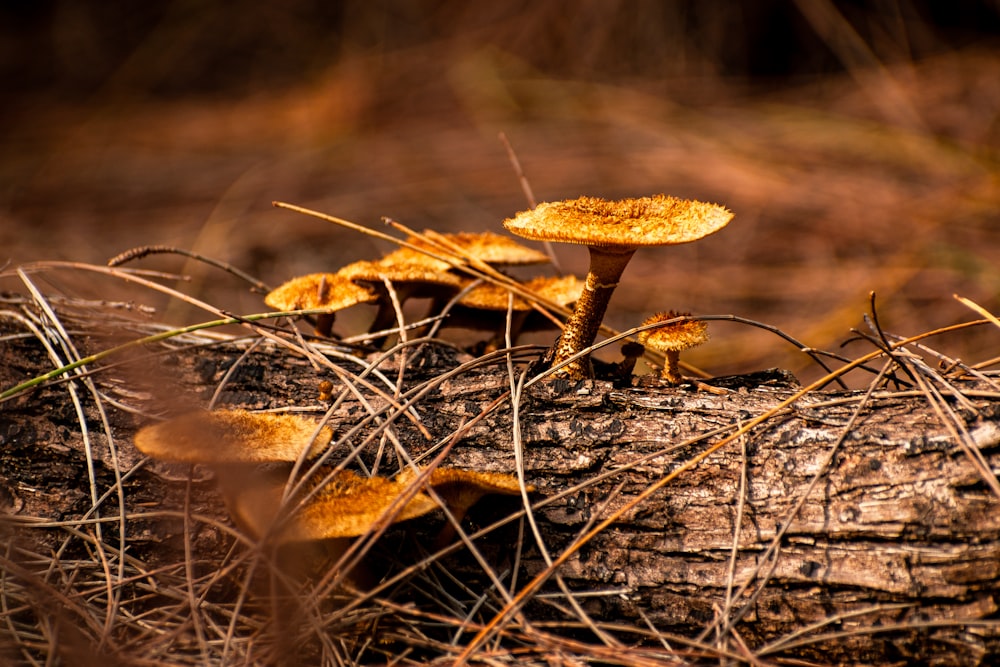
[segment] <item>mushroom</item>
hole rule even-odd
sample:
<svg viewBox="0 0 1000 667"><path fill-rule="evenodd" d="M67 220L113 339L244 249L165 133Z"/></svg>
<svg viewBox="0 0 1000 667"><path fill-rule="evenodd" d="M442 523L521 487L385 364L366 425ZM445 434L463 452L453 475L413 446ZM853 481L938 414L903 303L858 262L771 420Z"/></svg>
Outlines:
<svg viewBox="0 0 1000 667"><path fill-rule="evenodd" d="M385 255L378 261L381 263L421 265L425 266L436 271L446 272L453 268L451 264L409 247L401 247ZM427 247L424 243L420 242L416 237L411 237L406 240L412 244ZM440 250L428 247L428 250L440 255Z"/></svg>
<svg viewBox="0 0 1000 667"><path fill-rule="evenodd" d="M707 325L705 321L686 319L665 324L663 326L646 330L639 333L639 340L645 347L665 353L666 358L661 377L674 384L680 383L683 378L679 371L679 352L702 344L708 340ZM644 326L687 316L691 313L679 313L672 311L656 313L642 322Z"/></svg>
<svg viewBox="0 0 1000 667"><path fill-rule="evenodd" d="M521 487L517 478L508 474L465 470L455 468L439 467L431 471L426 482L440 498L455 519L455 523L460 523L470 508L484 496L493 494L506 495L520 495ZM408 468L395 477L399 484L409 485L421 472ZM454 535L454 524L448 524L434 542L439 547L444 546ZM526 485L525 490L532 493L535 489L534 485Z"/></svg>
<svg viewBox="0 0 1000 667"><path fill-rule="evenodd" d="M366 288L377 291L379 308L369 330L373 332L390 328L396 319L395 310L383 280L388 280L393 286L400 304L411 298L439 298L443 295L456 292L462 284L458 276L422 262L399 261L397 255L395 259L384 259L377 261L358 261L341 268L336 275L364 285ZM384 338L372 343L380 348Z"/></svg>
<svg viewBox="0 0 1000 667"><path fill-rule="evenodd" d="M336 311L358 304L375 302L378 298L377 293L348 279L333 273L314 273L291 279L268 294L265 298L265 303L272 308L283 311L318 308L328 308L330 312L317 315L315 330L318 335L326 337L331 335Z"/></svg>
<svg viewBox="0 0 1000 667"><path fill-rule="evenodd" d="M621 351L624 359L615 366L615 375L622 380L628 380L632 376L637 360L645 353L645 348L643 344L633 341L626 340L621 346Z"/></svg>
<svg viewBox="0 0 1000 667"><path fill-rule="evenodd" d="M141 429L135 436L136 447L145 454L166 461L205 464L215 472L232 517L249 534L258 540L267 535L279 513L289 473L288 466L275 467L273 463L292 463L304 453L307 458L314 457L327 447L332 437L331 430L302 417L240 410L196 412ZM359 536L368 531L408 489L403 483L379 477L366 478L349 471L340 471L297 511L274 537L277 543ZM438 506L426 493L417 492L394 515L395 522L427 514Z"/></svg>
<svg viewBox="0 0 1000 667"><path fill-rule="evenodd" d="M504 336L507 309L510 304L512 319L510 329L512 343L524 330L537 330L555 326L549 319L539 314L533 317L537 312L533 303L528 299L515 294L510 298L511 290L501 284L485 283L470 290L452 309L445 325L455 327L492 330L496 332L493 338L487 344L487 349L497 349ZM539 276L520 285L524 291L536 295L542 300L566 307L578 301L583 288L583 282L574 276L555 277Z"/></svg>
<svg viewBox="0 0 1000 667"><path fill-rule="evenodd" d="M544 300L567 308L576 304L580 299L585 287L585 282L572 275L558 277L539 277L528 281L524 284L524 288ZM535 331L553 328L557 326L549 317L543 316L539 310L533 309L524 326L524 331Z"/></svg>
<svg viewBox="0 0 1000 667"><path fill-rule="evenodd" d="M279 543L358 537L369 532L382 520L391 514L394 523L425 515L437 509L437 504L425 493L419 491L402 504L398 499L409 490L405 484L382 477L365 477L347 470L338 472L277 530L274 539ZM270 493L253 492L238 495L234 504L240 517L251 516L260 522L257 528L258 536L266 534L278 513L284 480L273 486Z"/></svg>
<svg viewBox="0 0 1000 667"><path fill-rule="evenodd" d="M197 411L138 430L133 442L142 453L161 460L205 465L213 472L234 521L257 540L263 535L277 513L291 464L304 454L306 458L315 457L327 447L332 437L332 431L324 426L318 430L315 422L292 414L255 413L244 410ZM275 463L284 464L275 469Z"/></svg>
<svg viewBox="0 0 1000 667"><path fill-rule="evenodd" d="M327 447L332 437L332 432L326 425L318 429L316 422L291 414L257 413L239 409L195 412L139 429L134 438L135 445L141 452L157 459L176 462L210 464L294 462L305 452L306 458L313 458Z"/></svg>
<svg viewBox="0 0 1000 667"><path fill-rule="evenodd" d="M591 346L600 327L611 296L625 267L636 249L641 246L670 245L694 241L721 229L732 219L732 213L721 206L662 195L613 201L592 197L581 197L575 200L544 203L504 221L504 226L513 234L540 241L556 241L587 245L590 252L590 265L584 290L555 347L552 366L559 365ZM582 356L555 373L573 379L592 377L592 371L588 357Z"/></svg>
<svg viewBox="0 0 1000 667"><path fill-rule="evenodd" d="M465 232L455 233L439 233L429 229L424 229L424 236L430 243L417 237L408 238L407 241L419 247L425 247L429 250L439 252L441 251L431 243L436 243L441 247L448 249L450 253L459 257L473 259L495 267L504 266L520 266L549 263L549 257L544 253L521 244L509 237L489 232L469 233Z"/></svg>

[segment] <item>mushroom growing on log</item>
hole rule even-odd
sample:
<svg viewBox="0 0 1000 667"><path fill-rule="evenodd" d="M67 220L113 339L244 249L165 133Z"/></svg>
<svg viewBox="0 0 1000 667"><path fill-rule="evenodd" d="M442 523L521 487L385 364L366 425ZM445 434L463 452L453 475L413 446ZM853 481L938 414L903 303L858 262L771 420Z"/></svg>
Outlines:
<svg viewBox="0 0 1000 667"><path fill-rule="evenodd" d="M326 308L330 311L317 315L315 331L318 336L329 337L332 333L336 311L360 304L377 302L378 297L377 293L348 279L333 273L313 273L291 279L268 294L265 298L265 304L277 310L294 310L320 308Z"/></svg>
<svg viewBox="0 0 1000 667"><path fill-rule="evenodd" d="M590 264L583 293L556 346L552 366L559 366L592 345L601 324L611 296L629 260L638 247L679 244L697 240L724 228L733 217L731 212L721 206L662 195L611 201L593 197L581 197L575 200L545 203L505 221L504 226L512 233L535 240L583 244L589 248ZM588 358L585 354L561 367L554 374L580 380L594 376Z"/></svg>
<svg viewBox="0 0 1000 667"><path fill-rule="evenodd" d="M689 319L679 319L690 315L690 313L678 313L671 310L655 314L643 321L642 326L663 322L662 326L640 332L638 338L642 346L665 353L665 362L660 376L673 384L679 384L683 379L679 370L679 355L681 351L700 345L708 340L707 325L704 321Z"/></svg>

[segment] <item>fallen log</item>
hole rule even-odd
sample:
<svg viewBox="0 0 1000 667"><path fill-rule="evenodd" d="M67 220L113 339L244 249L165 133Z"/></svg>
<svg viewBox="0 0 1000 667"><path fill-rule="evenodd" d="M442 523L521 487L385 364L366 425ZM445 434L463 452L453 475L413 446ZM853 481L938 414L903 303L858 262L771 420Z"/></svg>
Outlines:
<svg viewBox="0 0 1000 667"><path fill-rule="evenodd" d="M898 371L896 382L867 391L804 391L790 375L777 370L710 380L709 387L672 386L650 377L575 382L538 380L532 370L538 349L476 358L438 341L400 348L378 361L332 343L304 347L293 338L258 328L250 336L187 334L137 346L21 391L0 404L0 484L12 539L4 570L5 581L21 581L20 612L8 612L5 639L13 656L44 652L25 638L45 634L41 611L55 600L71 600L63 624L102 650L139 652L130 621L92 621L109 609L129 615L148 604L136 590L123 597L127 579L154 589L157 567L184 581L228 566L235 541L225 507L205 470L144 460L131 444L135 430L156 417L209 406L292 411L325 418L335 433L331 463L352 458L367 471L392 475L408 457L425 465L437 455L450 467L520 474L533 486L529 525L517 497L478 504L463 523L479 552L455 548L434 559L454 580L433 579L453 596L485 594L483 608L472 608L463 642L501 617L504 639L521 650L520 659L594 646L593 659L634 664L680 655L691 661L800 659L816 663L887 664L913 661L960 665L990 664L999 657L1000 509L995 475L1000 466L1000 394L994 376L938 375L926 386ZM63 303L58 310L66 337L61 339L30 301L8 295L0 349L0 391L52 370L55 355L90 354L164 329L121 308ZM399 524L380 541L376 579L418 564L405 587L379 592L380 599L399 601L398 614L443 614L446 607L420 578L432 537L443 522L441 516ZM44 573L85 560L109 582L105 592ZM420 659L453 659L464 644L427 644ZM532 587L513 613L505 614L506 597L492 589L500 578L513 595ZM207 608L234 593L214 588L200 603ZM197 572L176 574L185 562ZM40 566L41 554L59 554Z"/></svg>

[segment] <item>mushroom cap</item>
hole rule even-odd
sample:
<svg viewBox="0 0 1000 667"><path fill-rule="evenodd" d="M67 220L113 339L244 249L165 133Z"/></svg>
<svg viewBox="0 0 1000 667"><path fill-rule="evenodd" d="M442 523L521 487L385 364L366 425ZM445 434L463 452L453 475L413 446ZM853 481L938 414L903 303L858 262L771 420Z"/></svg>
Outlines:
<svg viewBox="0 0 1000 667"><path fill-rule="evenodd" d="M614 201L586 196L571 200L544 203L504 221L505 228L516 235L535 240L583 244L591 247L633 249L642 246L670 245L691 242L713 233L724 227L734 215L723 206L661 195Z"/></svg>
<svg viewBox="0 0 1000 667"><path fill-rule="evenodd" d="M468 292L458 301L458 305L469 308L492 311L506 311L508 306L510 290L500 285L489 283L484 283L475 287ZM531 303L514 293L511 307L515 311L528 311L532 309Z"/></svg>
<svg viewBox="0 0 1000 667"><path fill-rule="evenodd" d="M562 306L566 306L578 300L585 283L575 276L569 275L561 277L539 276L522 284L523 289ZM484 283L472 289L459 301L459 305L482 310L507 310L509 289L499 284ZM515 293L513 301L513 311L532 311L532 303Z"/></svg>
<svg viewBox="0 0 1000 667"><path fill-rule="evenodd" d="M425 234L432 240L439 238L447 245L455 246L465 256L496 266L507 266L541 264L548 263L550 258L543 252L523 245L512 238L487 231L475 233L466 232L452 233L438 233L431 230L425 230ZM406 240L412 244L440 254L442 251L431 244L417 237L411 237Z"/></svg>
<svg viewBox="0 0 1000 667"><path fill-rule="evenodd" d="M579 300L585 285L584 281L573 275L568 275L560 277L535 277L524 284L525 289L543 298L563 306L568 306Z"/></svg>
<svg viewBox="0 0 1000 667"><path fill-rule="evenodd" d="M378 261L383 264L422 264L434 270L443 272L451 269L452 265L446 262L414 249L407 247L401 247L386 254ZM406 240L415 245L420 245L439 255L443 254L439 249L431 248L425 244L421 243L414 237L411 237Z"/></svg>
<svg viewBox="0 0 1000 667"><path fill-rule="evenodd" d="M684 350L702 344L708 340L707 323L699 320L685 320L640 332L638 336L639 342L646 347L663 352L671 352ZM671 311L656 313L642 322L643 326L665 321L676 318L690 315L690 313L682 313Z"/></svg>
<svg viewBox="0 0 1000 667"><path fill-rule="evenodd" d="M265 298L265 302L268 306L277 310L294 310L325 307L331 310L340 310L357 304L374 302L378 297L372 290L334 273L313 273L291 279L269 293Z"/></svg>
<svg viewBox="0 0 1000 667"><path fill-rule="evenodd" d="M382 284L383 277L394 283L403 284L425 285L458 290L462 282L459 277L444 270L440 270L424 262L416 262L388 261L384 259L377 261L362 260L347 265L341 268L336 275L356 282L365 283Z"/></svg>
<svg viewBox="0 0 1000 667"><path fill-rule="evenodd" d="M340 471L302 507L288 519L275 535L276 541L280 543L354 537L367 533L408 487L383 477L365 477L350 471ZM269 531L280 510L282 495L287 479L273 476L266 479L259 479L236 490L231 496L230 509L234 519L259 540ZM418 491L395 515L393 521L397 522L421 516L437 509L437 504L426 494Z"/></svg>
<svg viewBox="0 0 1000 667"><path fill-rule="evenodd" d="M316 456L327 447L332 437L332 431L324 426L317 432L317 423L293 414L256 413L243 410L220 410L195 412L143 428L136 433L134 443L141 452L158 459L177 462L211 464L287 462L297 460L304 450L308 458Z"/></svg>
<svg viewBox="0 0 1000 667"><path fill-rule="evenodd" d="M281 541L296 541L358 536L366 534L408 488L405 484L382 477L364 477L350 471L341 471L328 483L297 513L287 527L280 534ZM426 494L418 491L394 514L394 523L425 515L437 509L437 504Z"/></svg>

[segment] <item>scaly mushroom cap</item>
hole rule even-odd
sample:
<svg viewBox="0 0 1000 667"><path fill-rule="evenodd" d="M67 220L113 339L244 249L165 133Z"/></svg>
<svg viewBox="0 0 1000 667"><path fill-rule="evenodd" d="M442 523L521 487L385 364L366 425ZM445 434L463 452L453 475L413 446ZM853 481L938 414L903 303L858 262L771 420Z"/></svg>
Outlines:
<svg viewBox="0 0 1000 667"><path fill-rule="evenodd" d="M700 239L721 229L733 218L732 213L721 206L662 195L615 201L586 196L573 200L543 203L528 211L518 213L515 217L504 221L505 228L517 235L534 240L573 243L610 249L679 244Z"/></svg>
<svg viewBox="0 0 1000 667"><path fill-rule="evenodd" d="M371 530L407 488L397 482L381 477L368 478L349 471L341 471L301 508L288 518L274 536L277 543L297 542L361 536ZM273 477L260 479L236 489L230 489L229 504L233 519L255 538L259 539L269 532L280 511L282 495L286 482L285 478ZM394 514L393 522L405 521L437 510L437 504L426 494L418 492Z"/></svg>
<svg viewBox="0 0 1000 667"><path fill-rule="evenodd" d="M391 252L386 254L378 261L382 264L424 265L435 271L445 272L451 269L452 265L446 262L414 249L407 247L401 247ZM428 246L428 250L436 254L440 255L444 254L441 250L434 248ZM417 244L414 236L407 239L410 243Z"/></svg>
<svg viewBox="0 0 1000 667"><path fill-rule="evenodd" d="M699 320L685 320L640 332L638 338L641 344L649 348L663 352L677 352L700 345L708 340L707 323ZM671 311L656 313L642 322L643 326L691 315L689 313L682 313Z"/></svg>
<svg viewBox="0 0 1000 667"><path fill-rule="evenodd" d="M332 431L325 426L317 431L317 423L292 414L256 413L243 410L220 410L196 412L143 428L136 433L134 441L137 448L145 454L165 461L208 464L294 462L305 451L308 458L316 456L327 447L332 437Z"/></svg>
<svg viewBox="0 0 1000 667"><path fill-rule="evenodd" d="M288 527L280 535L281 541L295 541L360 536L370 531L407 489L406 484L380 477L364 477L349 471L342 471L297 513ZM424 515L437 509L437 504L426 494L418 492L403 505L394 515L394 522L404 521Z"/></svg>
<svg viewBox="0 0 1000 667"><path fill-rule="evenodd" d="M468 292L458 301L458 305L463 307L480 310L495 311L506 311L508 306L510 290L500 285L489 283L484 283L475 287ZM531 303L515 294L512 303L512 311L528 311L532 309Z"/></svg>
<svg viewBox="0 0 1000 667"><path fill-rule="evenodd" d="M427 287L429 292L455 291L460 288L461 282L458 276L435 268L426 263L418 262L407 263L396 261L388 261L383 260L376 261L362 260L342 267L336 275L357 282L378 287L382 285L383 277L396 285L405 286L409 289Z"/></svg>
<svg viewBox="0 0 1000 667"><path fill-rule="evenodd" d="M334 273L314 273L291 279L268 294L265 298L265 303L270 307L280 311L319 308L328 308L332 311L344 309L354 305L377 301L377 294L370 289Z"/></svg>
<svg viewBox="0 0 1000 667"><path fill-rule="evenodd" d="M547 300L565 307L578 301L584 289L584 281L573 275L558 277L538 277L527 281L524 285L525 289Z"/></svg>

